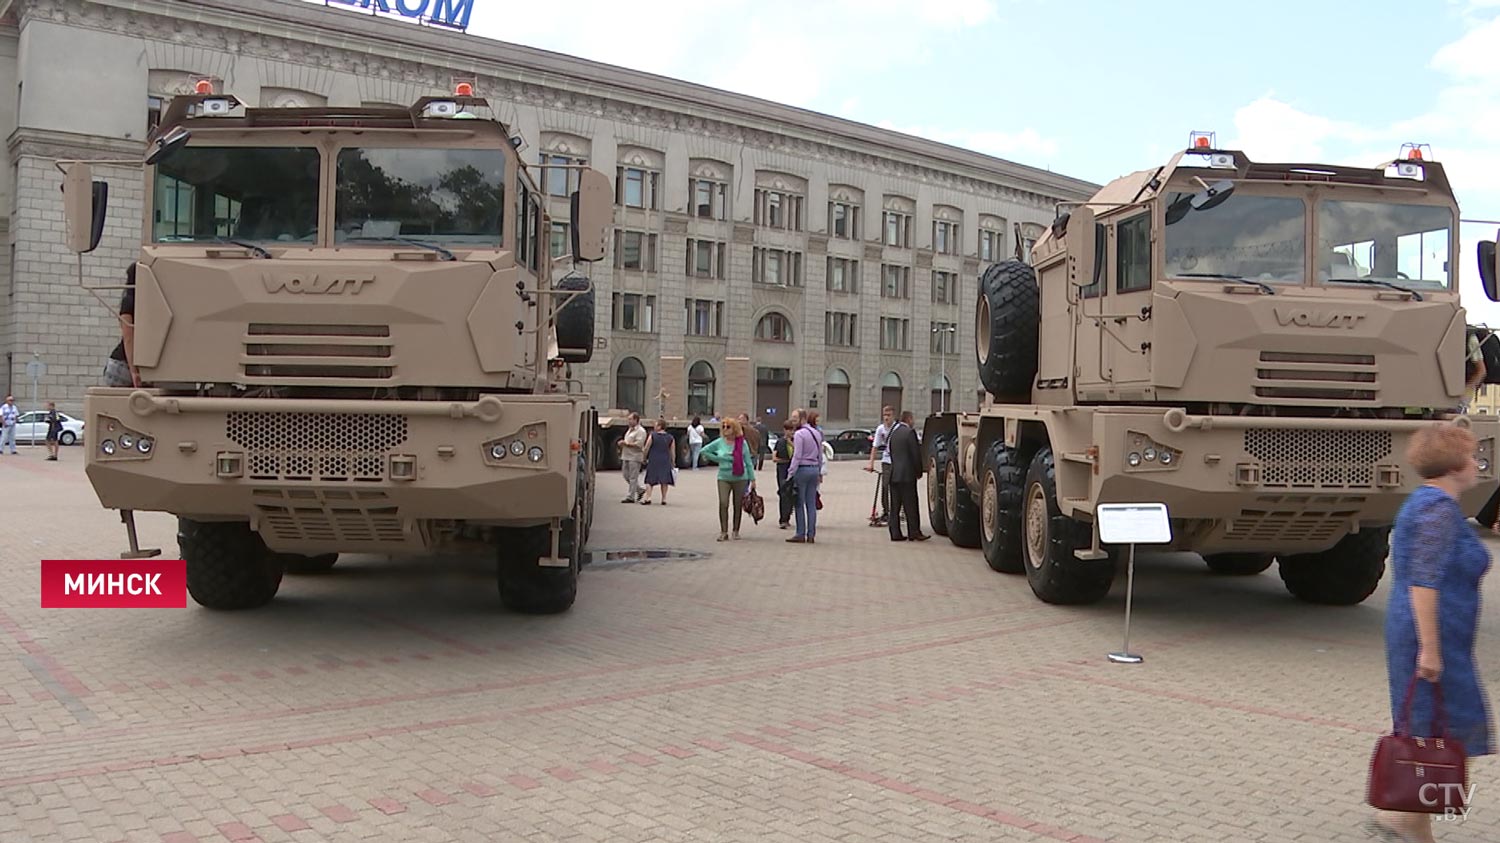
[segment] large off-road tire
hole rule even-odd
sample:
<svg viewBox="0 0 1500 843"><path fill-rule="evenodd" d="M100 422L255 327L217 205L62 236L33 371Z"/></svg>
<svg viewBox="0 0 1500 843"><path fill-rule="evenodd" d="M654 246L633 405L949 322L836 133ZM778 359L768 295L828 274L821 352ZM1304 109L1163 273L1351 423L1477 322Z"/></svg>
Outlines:
<svg viewBox="0 0 1500 843"><path fill-rule="evenodd" d="M1062 514L1057 499L1053 454L1050 447L1043 447L1035 454L1028 468L1022 502L1026 573L1033 592L1043 601L1050 604L1073 605L1096 603L1109 593L1115 574L1115 553L1102 560L1084 560L1076 557L1073 551L1088 548L1092 545L1092 526Z"/></svg>
<svg viewBox="0 0 1500 843"><path fill-rule="evenodd" d="M540 559L550 555L550 529L547 525L503 530L499 533L497 568L497 582L502 603L509 610L526 614L555 614L568 610L576 600L582 548L577 535L578 526L575 517L562 521L559 553L571 560L568 567L544 567L537 564Z"/></svg>
<svg viewBox="0 0 1500 843"><path fill-rule="evenodd" d="M1220 575L1241 576L1257 575L1267 570L1275 561L1275 554L1244 552L1212 554L1203 556L1204 561L1213 572Z"/></svg>
<svg viewBox="0 0 1500 843"><path fill-rule="evenodd" d="M178 517L178 542L181 555L185 562L187 591L198 604L211 609L232 610L255 608L266 604L276 595L283 577L284 569L280 555L269 551L260 537L246 522L200 522Z"/></svg>
<svg viewBox="0 0 1500 843"><path fill-rule="evenodd" d="M928 518L933 533L944 536L948 535L945 497L946 493L945 482L947 467L947 453L956 446L956 441L948 435L942 434L934 437L928 450L926 472L926 486Z"/></svg>
<svg viewBox="0 0 1500 843"><path fill-rule="evenodd" d="M618 471L622 468L620 451L618 444L623 437L626 429L619 427L608 427L599 429L597 449L598 458L596 462L597 469L601 471Z"/></svg>
<svg viewBox="0 0 1500 843"><path fill-rule="evenodd" d="M963 481L956 447L950 449L946 456L946 466L944 470L944 495L945 517L948 537L955 546L967 548L980 548L980 534L979 513L977 505Z"/></svg>
<svg viewBox="0 0 1500 843"><path fill-rule="evenodd" d="M331 570L339 559L339 553L329 553L314 555L306 555L290 553L278 554L282 557L286 573L302 575L326 573Z"/></svg>
<svg viewBox="0 0 1500 843"><path fill-rule="evenodd" d="M562 291L587 291L569 301L558 309L555 319L555 328L560 358L569 363L585 363L590 362L595 343L595 293L588 278L570 274L559 280L554 289Z"/></svg>
<svg viewBox="0 0 1500 843"><path fill-rule="evenodd" d="M1026 569L1022 515L1022 493L1028 467L1017 450L1005 447L1003 442L997 440L987 449L982 462L980 495L981 545L986 561L994 571L1015 574L1024 573Z"/></svg>
<svg viewBox="0 0 1500 843"><path fill-rule="evenodd" d="M1029 402L1038 367L1038 345L1040 321L1040 297L1035 270L1022 262L1011 260L989 266L980 277L976 318L976 355L981 383L996 401L1016 403Z"/></svg>
<svg viewBox="0 0 1500 843"><path fill-rule="evenodd" d="M1354 605L1362 602L1375 591L1385 571L1389 548L1390 527L1382 528L1368 528L1347 535L1331 548L1323 552L1279 557L1279 572L1287 589L1296 597L1307 602L1328 605Z"/></svg>

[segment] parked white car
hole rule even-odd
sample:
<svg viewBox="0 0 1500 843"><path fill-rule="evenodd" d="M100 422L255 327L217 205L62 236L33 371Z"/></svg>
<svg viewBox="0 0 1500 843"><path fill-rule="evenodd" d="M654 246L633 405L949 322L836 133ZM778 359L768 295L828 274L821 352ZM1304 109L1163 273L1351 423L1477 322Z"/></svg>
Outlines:
<svg viewBox="0 0 1500 843"><path fill-rule="evenodd" d="M16 429L16 442L40 443L45 442L47 430L46 411L31 411L19 416ZM59 439L60 445L71 446L83 440L84 422L59 411L63 424Z"/></svg>

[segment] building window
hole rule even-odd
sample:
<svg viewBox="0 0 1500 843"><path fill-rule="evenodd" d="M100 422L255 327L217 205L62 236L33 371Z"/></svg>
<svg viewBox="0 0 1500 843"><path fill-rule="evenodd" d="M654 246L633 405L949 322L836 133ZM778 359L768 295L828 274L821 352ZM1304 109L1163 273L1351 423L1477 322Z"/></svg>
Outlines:
<svg viewBox="0 0 1500 843"><path fill-rule="evenodd" d="M825 314L825 343L830 346L845 347L858 347L857 314L851 313L830 311Z"/></svg>
<svg viewBox="0 0 1500 843"><path fill-rule="evenodd" d="M613 316L612 323L614 330L645 333L655 333L654 312L656 301L656 296L634 293L613 293Z"/></svg>
<svg viewBox="0 0 1500 843"><path fill-rule="evenodd" d="M697 277L719 279L726 279L726 244L721 242L688 238L687 243L686 272L689 277Z"/></svg>
<svg viewBox="0 0 1500 843"><path fill-rule="evenodd" d="M757 189L755 193L754 224L766 228L791 231L803 231L802 213L803 205L803 197L789 192L765 189Z"/></svg>
<svg viewBox="0 0 1500 843"><path fill-rule="evenodd" d="M646 370L637 358L627 357L618 364L616 372L616 407L638 413L643 413L645 408L646 384Z"/></svg>
<svg viewBox="0 0 1500 843"><path fill-rule="evenodd" d="M690 195L692 199L692 215L702 219L728 220L727 184L707 179L690 179Z"/></svg>
<svg viewBox="0 0 1500 843"><path fill-rule="evenodd" d="M930 327L931 339L929 352L934 355L953 355L957 353L957 324L949 322L932 322Z"/></svg>
<svg viewBox="0 0 1500 843"><path fill-rule="evenodd" d="M569 234L569 224L565 222L551 222L550 227L550 252L553 259L561 258L571 252L571 244Z"/></svg>
<svg viewBox="0 0 1500 843"><path fill-rule="evenodd" d="M910 267L885 264L882 268L882 298L895 299L910 299Z"/></svg>
<svg viewBox="0 0 1500 843"><path fill-rule="evenodd" d="M647 210L659 210L659 173L641 168L621 166L617 168L617 204L629 208L635 208Z"/></svg>
<svg viewBox="0 0 1500 843"><path fill-rule="evenodd" d="M1002 231L988 230L979 231L979 257L981 261L990 262L997 262L1003 259L1004 251L1004 235Z"/></svg>
<svg viewBox="0 0 1500 843"><path fill-rule="evenodd" d="M712 416L714 412L716 379L713 367L707 361L697 361L690 369L688 375L687 410L689 416Z"/></svg>
<svg viewBox="0 0 1500 843"><path fill-rule="evenodd" d="M939 304L957 304L959 300L959 281L957 272L941 271L934 270L932 274L932 302Z"/></svg>
<svg viewBox="0 0 1500 843"><path fill-rule="evenodd" d="M620 269L652 272L656 271L657 239L658 235L637 231L617 231L615 233L615 268Z"/></svg>
<svg viewBox="0 0 1500 843"><path fill-rule="evenodd" d="M1032 251L1036 242L1036 238L1024 236L1021 237L1021 249L1022 261L1027 264L1032 263Z"/></svg>
<svg viewBox="0 0 1500 843"><path fill-rule="evenodd" d="M561 169L569 165L586 165L586 159L582 158L549 154L544 152L539 155L539 162L543 170L543 192L553 197L568 197L578 189L581 171L576 169Z"/></svg>
<svg viewBox="0 0 1500 843"><path fill-rule="evenodd" d="M1139 291L1150 289L1152 265L1150 235L1150 215L1140 214L1118 224L1116 229L1117 271L1116 291L1120 293Z"/></svg>
<svg viewBox="0 0 1500 843"><path fill-rule="evenodd" d="M910 248L911 224L912 217L910 215L892 211L884 211L883 215L884 245L902 248Z"/></svg>
<svg viewBox="0 0 1500 843"><path fill-rule="evenodd" d="M934 379L931 390L931 403L930 412L934 414L946 412L950 409L951 380L940 374Z"/></svg>
<svg viewBox="0 0 1500 843"><path fill-rule="evenodd" d="M828 372L826 379L827 403L827 417L831 420L848 420L850 416L850 377L842 368L834 368Z"/></svg>
<svg viewBox="0 0 1500 843"><path fill-rule="evenodd" d="M881 350L900 351L911 351L909 324L910 320L902 318L881 317L881 335L880 346Z"/></svg>
<svg viewBox="0 0 1500 843"><path fill-rule="evenodd" d="M790 320L781 313L772 312L765 315L758 321L755 331L755 339L762 341L789 343L793 341L792 326Z"/></svg>
<svg viewBox="0 0 1500 843"><path fill-rule="evenodd" d="M836 292L854 294L858 293L859 262L851 259L830 257L827 259L826 289L831 292Z"/></svg>
<svg viewBox="0 0 1500 843"><path fill-rule="evenodd" d="M856 205L846 202L836 202L830 201L829 206L828 232L830 236L836 239L851 240L859 239L860 224L859 226L860 208Z"/></svg>
<svg viewBox="0 0 1500 843"><path fill-rule="evenodd" d="M714 300L687 298L685 302L687 321L687 336L720 337L724 336L723 327L723 302Z"/></svg>
<svg viewBox="0 0 1500 843"><path fill-rule="evenodd" d="M902 381L899 375L894 372L887 372L881 379L881 405L895 408L898 414L903 408L902 400L903 396Z"/></svg>
<svg viewBox="0 0 1500 843"><path fill-rule="evenodd" d="M940 254L956 254L960 251L959 238L959 223L938 220L934 222L933 237L934 251Z"/></svg>
<svg viewBox="0 0 1500 843"><path fill-rule="evenodd" d="M157 96L147 96L147 132L148 134L160 124L167 102L163 97Z"/></svg>
<svg viewBox="0 0 1500 843"><path fill-rule="evenodd" d="M799 287L803 286L802 269L802 253L790 251L757 247L753 250L752 263L752 275L757 283L774 286L789 287Z"/></svg>

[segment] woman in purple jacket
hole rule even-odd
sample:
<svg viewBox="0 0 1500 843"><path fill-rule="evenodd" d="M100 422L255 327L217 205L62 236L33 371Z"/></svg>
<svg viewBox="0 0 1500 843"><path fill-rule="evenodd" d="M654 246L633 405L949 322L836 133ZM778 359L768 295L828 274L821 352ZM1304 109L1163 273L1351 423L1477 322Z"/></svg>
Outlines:
<svg viewBox="0 0 1500 843"><path fill-rule="evenodd" d="M796 529L795 535L787 539L788 543L815 543L817 514L816 501L821 478L823 436L816 428L808 424L802 424L793 434L793 454L790 466L792 481L796 490L796 500L794 506Z"/></svg>

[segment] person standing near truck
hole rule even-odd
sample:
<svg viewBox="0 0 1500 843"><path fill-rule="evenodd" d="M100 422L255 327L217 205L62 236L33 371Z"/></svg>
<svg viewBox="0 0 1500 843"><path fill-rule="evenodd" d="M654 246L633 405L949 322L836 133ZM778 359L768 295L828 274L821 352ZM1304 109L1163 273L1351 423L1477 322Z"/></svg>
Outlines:
<svg viewBox="0 0 1500 843"><path fill-rule="evenodd" d="M59 441L63 427L61 417L56 408L55 402L49 401L44 419L47 426L45 437L49 455L46 459L50 461L58 461Z"/></svg>
<svg viewBox="0 0 1500 843"><path fill-rule="evenodd" d="M621 442L621 459L624 478L628 486L627 496L620 502L625 503L637 503L644 498L644 490L640 484L641 475L648 435L641 423L640 414L632 412L629 417L630 426Z"/></svg>
<svg viewBox="0 0 1500 843"><path fill-rule="evenodd" d="M690 451L690 468L694 470L699 469L700 458L705 442L705 430L702 424L701 417L695 415L687 429L688 442Z"/></svg>
<svg viewBox="0 0 1500 843"><path fill-rule="evenodd" d="M879 462L877 485L877 494L880 504L880 511L878 515L871 514L870 526L885 526L890 515L889 485L889 476L891 461L888 445L890 430L894 420L894 408L888 404L882 408L882 421L874 432L867 472L877 472L877 458Z"/></svg>

